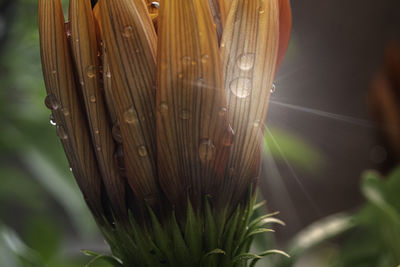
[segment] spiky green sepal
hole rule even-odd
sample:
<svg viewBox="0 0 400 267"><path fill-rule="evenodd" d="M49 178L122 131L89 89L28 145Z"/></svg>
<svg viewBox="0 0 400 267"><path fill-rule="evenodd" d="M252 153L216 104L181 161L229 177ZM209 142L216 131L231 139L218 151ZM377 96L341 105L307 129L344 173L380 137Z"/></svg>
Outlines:
<svg viewBox="0 0 400 267"><path fill-rule="evenodd" d="M149 207L149 222L144 226L136 222L133 216L131 216L129 226L124 226L117 223L111 227L102 227L103 233L111 248L113 256L104 256L96 254L91 254L99 259L105 260L119 267L143 266L154 267L160 266L181 267L252 267L264 256L272 254L279 254L289 257L285 252L272 249L257 254L249 253L251 245L256 235L274 231L264 226L273 223L283 224L283 222L273 217L278 213L273 213L262 216L254 216L254 211L262 205L256 203L255 193L245 204L239 205L232 213L227 210L216 210L211 207L208 197L206 197L202 212L194 210L189 200L187 205L186 216L183 220L177 220L174 210L169 218L160 221Z"/></svg>

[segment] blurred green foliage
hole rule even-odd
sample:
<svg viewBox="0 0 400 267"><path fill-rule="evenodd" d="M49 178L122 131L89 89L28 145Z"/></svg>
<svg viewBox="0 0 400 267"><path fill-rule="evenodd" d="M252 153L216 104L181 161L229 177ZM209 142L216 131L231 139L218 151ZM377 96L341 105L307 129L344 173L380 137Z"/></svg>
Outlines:
<svg viewBox="0 0 400 267"><path fill-rule="evenodd" d="M7 1L1 0L0 4L9 8L0 13L2 27L1 34L7 37L0 47L0 123L1 127L0 138L0 265L5 267L32 266L83 266L91 259L79 252L81 248L98 249L106 250L96 226L73 179L60 144L56 137L55 128L51 126L48 119L50 114L43 104L45 93L41 69L37 23L37 0L29 0L9 1L12 4L6 5ZM100 263L95 266L110 266Z"/></svg>
<svg viewBox="0 0 400 267"><path fill-rule="evenodd" d="M344 267L390 267L399 266L400 260L400 165L386 177L375 171L368 171L364 173L361 186L361 190L367 201L358 211L352 214L346 213L335 214L315 222L297 234L289 244L287 251L293 258L280 262L278 266L283 267L295 266L305 257L312 258L319 263L311 266ZM324 256L321 251L324 251Z"/></svg>

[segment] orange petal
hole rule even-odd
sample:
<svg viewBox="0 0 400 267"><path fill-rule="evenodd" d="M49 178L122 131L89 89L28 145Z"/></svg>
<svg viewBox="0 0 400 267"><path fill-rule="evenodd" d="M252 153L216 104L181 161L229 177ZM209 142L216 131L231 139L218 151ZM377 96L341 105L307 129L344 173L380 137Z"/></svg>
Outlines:
<svg viewBox="0 0 400 267"><path fill-rule="evenodd" d="M192 200L199 202L202 194L207 191L209 186L220 178L225 165L226 156L230 144L224 145L224 140L229 138L227 118L226 101L222 83L221 65L216 34L207 1L201 0L188 1L174 0L166 0L161 3L159 27L158 60L157 120L157 135L159 174L160 183L168 197L174 204L180 204L180 200L186 203L185 193L189 193Z"/></svg>
<svg viewBox="0 0 400 267"><path fill-rule="evenodd" d="M257 175L262 139L263 124L266 118L269 98L275 72L278 51L279 31L279 12L277 0L266 1L252 0L233 0L224 30L221 45L221 51L223 63L223 70L225 81L225 89L227 96L229 115L229 120L236 134L234 145L229 156L227 176L231 187L224 188L227 194L233 194L234 198L239 198L248 190L248 186Z"/></svg>
<svg viewBox="0 0 400 267"><path fill-rule="evenodd" d="M95 22L92 11L90 0L70 0L70 24L72 41L71 46L81 91L82 93L92 139L100 171L112 206L117 214L126 215L125 200L125 183L119 176L118 170L114 160L113 154L115 149L111 131L111 126L106 109L105 102L100 86L100 63L98 42L96 37Z"/></svg>
<svg viewBox="0 0 400 267"><path fill-rule="evenodd" d="M157 37L145 4L142 0L100 0L100 15L107 55L110 65L112 80L112 93L122 136L127 179L135 195L141 200L155 197L159 194L156 176L156 165L155 161L156 153L155 122L154 116L155 112L156 53Z"/></svg>
<svg viewBox="0 0 400 267"><path fill-rule="evenodd" d="M39 21L40 43L44 78L48 95L46 98L46 105L51 109L57 125L57 133L62 143L74 175L80 187L89 206L98 218L102 218L101 195L101 176L98 170L97 164L90 138L88 128L85 121L85 115L78 99L78 95L71 58L70 51L65 30L63 13L60 0L39 0L39 11L38 9Z"/></svg>

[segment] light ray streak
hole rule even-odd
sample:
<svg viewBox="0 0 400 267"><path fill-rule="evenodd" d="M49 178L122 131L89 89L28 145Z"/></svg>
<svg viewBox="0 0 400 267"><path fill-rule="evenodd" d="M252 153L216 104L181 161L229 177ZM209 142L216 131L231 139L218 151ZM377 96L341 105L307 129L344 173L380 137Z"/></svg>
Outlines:
<svg viewBox="0 0 400 267"><path fill-rule="evenodd" d="M279 152L286 165L288 166L289 170L291 173L296 182L299 186L301 190L318 216L321 216L322 214L320 210L316 204L312 199L306 188L304 186L294 169L282 151L280 146L276 140L267 126L266 125L265 129L278 149Z"/></svg>
<svg viewBox="0 0 400 267"><path fill-rule="evenodd" d="M301 225L300 221L300 217L295 207L294 202L292 198L289 193L280 173L275 160L271 153L267 142L264 142L264 153L267 155L263 157L264 165L268 167L263 169L267 174L269 178L270 183L268 183L273 189L271 193L274 195L274 199L276 199L278 203L287 203L288 208L290 212L291 221L297 224L297 225Z"/></svg>
<svg viewBox="0 0 400 267"><path fill-rule="evenodd" d="M370 122L370 121L339 114L327 112L325 111L309 108L291 104L279 102L279 101L270 100L270 103L273 104L281 106L295 110L300 111L327 118L342 121L348 123L353 124L364 127L374 127L374 123Z"/></svg>

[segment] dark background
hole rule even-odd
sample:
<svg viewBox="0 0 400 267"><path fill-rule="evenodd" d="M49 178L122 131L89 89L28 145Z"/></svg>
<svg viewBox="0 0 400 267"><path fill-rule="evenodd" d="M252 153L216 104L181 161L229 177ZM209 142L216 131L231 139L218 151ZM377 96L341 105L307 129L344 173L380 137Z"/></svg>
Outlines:
<svg viewBox="0 0 400 267"><path fill-rule="evenodd" d="M377 136L374 123L368 121L370 117L367 104L368 89L374 75L382 65L384 49L389 41L400 40L400 1L394 0L291 0L293 15L293 29L289 51L276 79L276 90L271 99L267 125L280 128L299 137L319 152L323 162L311 172L306 172L304 168L288 167L283 160L278 160L279 179L270 165L265 166L267 179L263 185L264 195L269 202L272 209L281 211L281 216L288 224L279 234L285 239L301 228L318 218L343 210L348 210L358 206L362 201L359 191L360 178L363 171L370 168L384 170L390 162L390 154L387 148L383 147ZM283 106L275 102L294 105L301 108ZM284 191L282 187L286 187L287 195ZM282 183L276 180L281 179Z"/></svg>

